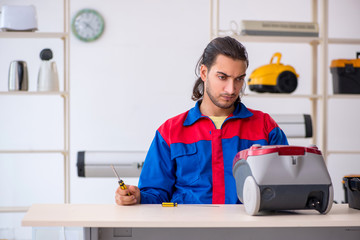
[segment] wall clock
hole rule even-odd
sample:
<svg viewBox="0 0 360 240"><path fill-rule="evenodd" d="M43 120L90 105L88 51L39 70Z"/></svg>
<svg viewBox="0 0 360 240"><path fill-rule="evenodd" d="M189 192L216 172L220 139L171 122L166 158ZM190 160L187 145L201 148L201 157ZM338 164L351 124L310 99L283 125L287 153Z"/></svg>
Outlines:
<svg viewBox="0 0 360 240"><path fill-rule="evenodd" d="M92 9L83 9L76 13L76 14L72 20L71 27L74 34L79 40L86 42L90 42L94 41L100 37L103 34L104 30L104 25L105 25L103 17L96 11Z"/></svg>

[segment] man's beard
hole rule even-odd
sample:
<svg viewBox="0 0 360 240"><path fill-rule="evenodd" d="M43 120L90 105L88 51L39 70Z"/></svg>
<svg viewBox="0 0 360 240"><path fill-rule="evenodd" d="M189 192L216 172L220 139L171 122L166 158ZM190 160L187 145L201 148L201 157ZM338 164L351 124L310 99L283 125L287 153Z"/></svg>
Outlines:
<svg viewBox="0 0 360 240"><path fill-rule="evenodd" d="M216 99L211 93L209 85L210 85L208 79L207 80L206 88L205 90L210 99L214 105L222 109L228 109L232 107L233 106L235 102L238 98L234 98L235 100L231 102L223 104L222 104L218 101ZM234 95L224 94L222 94L223 96L234 97Z"/></svg>

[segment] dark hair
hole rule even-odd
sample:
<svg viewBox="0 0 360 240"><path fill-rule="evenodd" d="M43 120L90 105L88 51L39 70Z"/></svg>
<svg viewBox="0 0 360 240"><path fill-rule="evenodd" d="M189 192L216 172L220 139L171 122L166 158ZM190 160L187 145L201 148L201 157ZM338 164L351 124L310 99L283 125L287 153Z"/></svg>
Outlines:
<svg viewBox="0 0 360 240"><path fill-rule="evenodd" d="M219 37L212 40L206 47L196 66L195 73L198 78L197 79L194 85L193 90L192 100L196 101L202 98L204 93L204 83L200 76L200 69L201 65L204 65L210 70L215 61L217 56L220 54L230 57L235 60L245 60L247 67L249 66L248 55L246 49L240 42L233 38L227 36L225 37Z"/></svg>

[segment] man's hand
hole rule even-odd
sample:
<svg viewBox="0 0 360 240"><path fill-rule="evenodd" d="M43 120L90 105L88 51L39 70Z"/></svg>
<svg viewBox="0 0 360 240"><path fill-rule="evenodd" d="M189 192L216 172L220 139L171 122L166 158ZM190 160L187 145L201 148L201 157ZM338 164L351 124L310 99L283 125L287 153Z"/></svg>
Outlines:
<svg viewBox="0 0 360 240"><path fill-rule="evenodd" d="M116 204L121 205L131 205L140 203L141 196L140 195L140 189L136 186L131 185L127 185L127 189L120 189L122 188L118 187L115 193L115 200ZM130 193L130 196L127 194Z"/></svg>

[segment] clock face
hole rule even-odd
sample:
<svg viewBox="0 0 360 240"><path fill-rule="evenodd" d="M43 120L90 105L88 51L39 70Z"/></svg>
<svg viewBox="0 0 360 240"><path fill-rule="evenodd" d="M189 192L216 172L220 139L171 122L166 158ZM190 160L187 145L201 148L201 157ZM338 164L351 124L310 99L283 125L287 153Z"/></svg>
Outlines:
<svg viewBox="0 0 360 240"><path fill-rule="evenodd" d="M95 40L99 38L102 34L104 30L104 20L102 16L96 11L91 9L83 9L76 14L72 21L72 30L75 36L79 39L86 42L90 42Z"/></svg>

